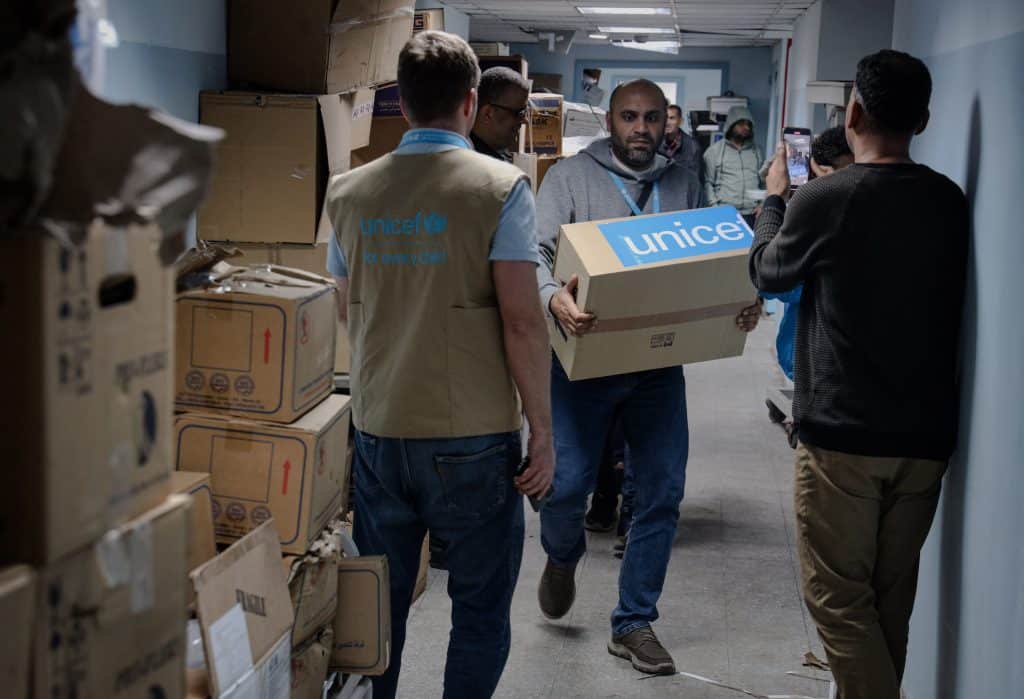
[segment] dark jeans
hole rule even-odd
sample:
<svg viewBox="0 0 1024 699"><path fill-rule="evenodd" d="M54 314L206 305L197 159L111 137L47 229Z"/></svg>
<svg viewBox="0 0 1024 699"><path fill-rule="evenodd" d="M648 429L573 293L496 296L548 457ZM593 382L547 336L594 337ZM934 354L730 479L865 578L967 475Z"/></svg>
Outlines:
<svg viewBox="0 0 1024 699"><path fill-rule="evenodd" d="M619 580L620 600L611 617L613 635L618 636L650 624L658 618L657 603L660 598L678 522L680 504L683 498L688 447L688 431L684 380L681 366L573 382L569 381L556 357L552 369L552 408L557 463L553 495L541 510L542 544L551 561L562 566L575 565L586 551L584 516L587 497L594 488L604 445L595 435L608 435L615 412L621 409L625 440L629 447L634 494L634 515Z"/></svg>
<svg viewBox="0 0 1024 699"><path fill-rule="evenodd" d="M444 680L445 699L491 697L498 683L508 656L511 641L510 606L521 563L524 533L523 502L511 481L521 458L520 432L459 439L402 439L380 438L356 432L354 465L356 519L354 538L362 554L385 554L389 560L392 619L392 650L389 671L373 680L375 699L388 699L396 695L408 614L419 565L423 536L428 529L445 543L445 558L449 572L448 593L452 600L452 624Z"/></svg>

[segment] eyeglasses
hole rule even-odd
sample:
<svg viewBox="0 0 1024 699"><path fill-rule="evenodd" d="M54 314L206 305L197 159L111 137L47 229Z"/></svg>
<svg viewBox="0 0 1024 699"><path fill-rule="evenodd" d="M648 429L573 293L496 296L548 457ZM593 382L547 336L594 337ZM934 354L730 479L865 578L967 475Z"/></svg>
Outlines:
<svg viewBox="0 0 1024 699"><path fill-rule="evenodd" d="M520 120L525 119L528 113L528 108L517 109L494 103L489 103L489 105L500 109L510 113Z"/></svg>

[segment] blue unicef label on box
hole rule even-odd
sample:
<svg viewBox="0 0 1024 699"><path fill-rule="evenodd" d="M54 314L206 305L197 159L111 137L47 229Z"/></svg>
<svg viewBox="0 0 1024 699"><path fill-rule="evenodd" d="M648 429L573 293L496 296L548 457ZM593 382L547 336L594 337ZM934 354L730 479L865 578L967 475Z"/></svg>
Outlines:
<svg viewBox="0 0 1024 699"><path fill-rule="evenodd" d="M621 263L626 268L649 264L681 260L710 254L749 249L753 242L753 232L733 206L720 206L715 207L632 218L616 222L599 224L598 228L615 252Z"/></svg>

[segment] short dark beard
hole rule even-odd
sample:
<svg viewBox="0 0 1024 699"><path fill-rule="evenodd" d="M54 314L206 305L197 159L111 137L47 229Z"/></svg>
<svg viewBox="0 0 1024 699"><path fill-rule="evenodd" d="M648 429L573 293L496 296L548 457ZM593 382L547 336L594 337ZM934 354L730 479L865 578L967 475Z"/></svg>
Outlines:
<svg viewBox="0 0 1024 699"><path fill-rule="evenodd" d="M629 148L617 138L613 136L611 140L611 145L613 153L620 161L632 169L639 170L643 170L649 167L653 162L657 152L656 147L648 151Z"/></svg>

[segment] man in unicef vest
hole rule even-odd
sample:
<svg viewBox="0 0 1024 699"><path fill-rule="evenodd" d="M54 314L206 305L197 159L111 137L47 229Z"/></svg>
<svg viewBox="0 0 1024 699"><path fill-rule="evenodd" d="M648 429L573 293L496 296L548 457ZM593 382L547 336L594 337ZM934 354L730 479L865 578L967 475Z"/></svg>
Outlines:
<svg viewBox="0 0 1024 699"><path fill-rule="evenodd" d="M474 152L468 137L476 113L479 67L469 44L453 35L428 30L413 37L399 55L398 78L402 110L411 127L395 152L331 180L326 205L337 235L328 266L338 279L342 312L352 347L353 418L355 425L355 539L362 553L388 555L392 614L391 668L374 682L374 697L395 697L408 614L424 536L428 529L445 543L453 624L444 679L444 697L490 697L498 684L510 649L510 606L522 556L524 521L521 494L540 496L548 491L554 471L549 392L550 349L534 276L538 258L534 199L524 174L513 166ZM520 399L531 427L528 469L516 476L522 457Z"/></svg>
<svg viewBox="0 0 1024 699"><path fill-rule="evenodd" d="M557 453L557 469L553 495L541 510L542 544L548 556L538 593L542 614L553 620L567 615L575 599L575 567L585 552L584 515L587 497L594 488L604 440L615 414L621 415L634 491L633 518L622 566L619 603L612 614L609 653L629 660L642 673L674 674L674 661L652 630L674 540L684 488L688 446L688 431L683 370L679 366L594 379L570 382L556 356L552 372L552 404ZM644 79L622 84L612 93L607 120L610 138L598 140L581 153L551 167L537 198L538 230L544 263L537 268L542 301L568 334L582 335L594 329L597 318L580 310L575 303L576 276L563 286L552 277L557 239L562 224L689 209L701 206L701 185L692 169L657 154L665 133L667 101L658 85ZM743 311L736 321L747 332L756 326L760 308L755 305Z"/></svg>

